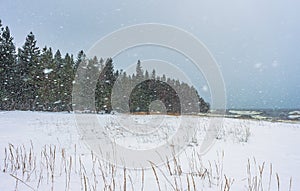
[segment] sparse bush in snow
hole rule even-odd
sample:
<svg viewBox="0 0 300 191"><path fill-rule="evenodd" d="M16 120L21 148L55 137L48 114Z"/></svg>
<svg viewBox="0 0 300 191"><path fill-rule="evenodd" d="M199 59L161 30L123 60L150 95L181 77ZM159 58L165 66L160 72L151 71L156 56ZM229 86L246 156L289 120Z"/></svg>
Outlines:
<svg viewBox="0 0 300 191"><path fill-rule="evenodd" d="M220 130L216 138L220 140L226 140L224 141L231 140L241 142L248 142L249 138L251 134L250 132L250 128L246 121L242 121L244 122L240 122L239 125L233 126L224 125Z"/></svg>

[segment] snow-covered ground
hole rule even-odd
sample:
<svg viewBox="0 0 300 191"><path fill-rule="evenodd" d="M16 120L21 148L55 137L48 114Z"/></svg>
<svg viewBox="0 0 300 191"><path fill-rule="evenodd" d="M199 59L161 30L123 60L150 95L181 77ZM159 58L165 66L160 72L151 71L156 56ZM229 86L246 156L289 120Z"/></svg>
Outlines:
<svg viewBox="0 0 300 191"><path fill-rule="evenodd" d="M271 122L255 120L235 119L226 118L214 145L205 155L199 155L201 142L209 117L195 117L185 116L204 124L189 146L177 157L173 160L159 166L151 165L152 168L135 170L109 164L97 157L82 141L77 128L74 114L64 113L34 112L26 111L0 111L0 190L76 190L193 190L249 190L277 190L278 185L283 190L288 190L291 184L291 190L300 190L300 184L300 143L300 123ZM131 146L129 135L120 135L117 130L111 128L111 134L119 144L129 147L138 145L135 141ZM165 131L154 138L148 138L158 144L160 136L165 139L165 133L172 133L176 125L177 116L167 116L167 120L169 131ZM106 115L98 115L100 123L106 124L113 116ZM149 116L134 116L139 123L144 123L148 120ZM142 141L147 142L147 136Z"/></svg>

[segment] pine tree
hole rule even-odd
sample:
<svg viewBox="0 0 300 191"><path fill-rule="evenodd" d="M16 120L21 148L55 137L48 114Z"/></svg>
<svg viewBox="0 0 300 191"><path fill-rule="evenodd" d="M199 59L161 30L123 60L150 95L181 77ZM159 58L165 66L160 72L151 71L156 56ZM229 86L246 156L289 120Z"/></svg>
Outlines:
<svg viewBox="0 0 300 191"><path fill-rule="evenodd" d="M151 75L151 79L156 79L156 72L153 68Z"/></svg>
<svg viewBox="0 0 300 191"><path fill-rule="evenodd" d="M161 81L166 82L166 77L164 73L161 79Z"/></svg>
<svg viewBox="0 0 300 191"><path fill-rule="evenodd" d="M55 76L53 80L54 85L55 89L55 93L54 110L57 111L62 111L62 107L63 87L63 78L62 78L64 74L63 67L64 65L62 56L60 52L60 50L57 50L54 55L54 72Z"/></svg>
<svg viewBox="0 0 300 191"><path fill-rule="evenodd" d="M105 113L110 113L112 109L111 100L111 95L113 86L116 79L115 76L114 72L114 68L113 63L111 58L110 58L106 60L105 66L100 75L98 83L97 83L95 95L96 108L98 112L101 111L105 111Z"/></svg>
<svg viewBox="0 0 300 191"><path fill-rule="evenodd" d="M128 101L130 93L129 91L131 90L131 82L130 77L129 75L128 77L126 72L121 72L119 75L119 81L118 79L117 84L114 85L114 92L112 99L114 106L113 104L113 109L114 109L118 112L128 112L129 110L128 105Z"/></svg>
<svg viewBox="0 0 300 191"><path fill-rule="evenodd" d="M87 63L86 72L86 78L85 89L85 93L87 96L87 100L89 100L89 101L86 106L87 106L87 109L93 112L96 110L95 99L96 89L99 75L100 69L100 65L97 57L96 56L92 59L89 59Z"/></svg>
<svg viewBox="0 0 300 191"><path fill-rule="evenodd" d="M1 27L1 19L0 22L0 31L1 29L0 38L0 102L1 100L0 108L8 110L9 109L11 109L15 98L16 87L14 83L15 61L16 63L15 46L13 43L13 37L11 37L10 31L8 27L6 26L5 28Z"/></svg>
<svg viewBox="0 0 300 191"><path fill-rule="evenodd" d="M53 102L54 102L56 98L55 89L54 78L56 77L54 69L55 69L55 65L54 65L52 49L50 48L44 47L40 56L40 61L43 72L41 79L42 79L41 86L39 90L39 97L38 106L39 110L48 111L52 111L54 106L53 107Z"/></svg>
<svg viewBox="0 0 300 191"><path fill-rule="evenodd" d="M31 31L30 33L26 38L26 40L23 46L23 47L18 50L18 70L19 78L21 83L20 86L20 90L18 93L19 104L19 109L25 110L34 109L37 93L37 88L36 86L38 82L35 81L37 77L37 70L39 63L39 56L40 52L38 47L36 46L36 42L35 37Z"/></svg>
<svg viewBox="0 0 300 191"><path fill-rule="evenodd" d="M63 110L66 111L70 112L72 107L72 89L75 73L73 66L75 65L74 60L72 54L71 56L67 53L65 56L64 61L63 74L62 79L63 83L62 94L62 102Z"/></svg>
<svg viewBox="0 0 300 191"><path fill-rule="evenodd" d="M145 80L148 80L149 78L149 73L146 69L145 74Z"/></svg>
<svg viewBox="0 0 300 191"><path fill-rule="evenodd" d="M143 70L142 69L140 60L138 60L136 67L136 78L138 82L141 82L144 76L143 74Z"/></svg>
<svg viewBox="0 0 300 191"><path fill-rule="evenodd" d="M81 63L86 61L86 56L83 50L81 50L77 55L76 61L74 65L74 70L76 71L78 67Z"/></svg>

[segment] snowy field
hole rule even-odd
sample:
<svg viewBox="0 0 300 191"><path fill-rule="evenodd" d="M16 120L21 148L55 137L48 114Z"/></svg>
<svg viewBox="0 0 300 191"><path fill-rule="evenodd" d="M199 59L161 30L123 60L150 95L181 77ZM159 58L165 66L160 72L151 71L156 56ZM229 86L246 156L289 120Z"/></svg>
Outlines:
<svg viewBox="0 0 300 191"><path fill-rule="evenodd" d="M74 115L67 113L31 112L14 111L8 112L0 111L0 191L18 190L22 191L31 190L141 190L149 191L166 190L249 190L300 190L300 148L300 123L271 122L255 120L235 119L226 118L214 145L205 155L199 156L199 150L209 117L189 117L193 120L199 120L202 125L194 139L180 155L160 166L153 165L147 169L129 169L104 162L88 149L82 142L76 124ZM122 135L112 128L109 136L114 137L118 143L128 147L138 146L129 135ZM175 127L177 116L167 116L167 133L172 133ZM106 124L114 116L108 115L98 115L100 123ZM148 138L158 144L166 138L164 133L159 134L155 137ZM143 123L150 116L136 116L138 122ZM147 143L147 136L142 139L138 138L134 141L143 140L143 143Z"/></svg>

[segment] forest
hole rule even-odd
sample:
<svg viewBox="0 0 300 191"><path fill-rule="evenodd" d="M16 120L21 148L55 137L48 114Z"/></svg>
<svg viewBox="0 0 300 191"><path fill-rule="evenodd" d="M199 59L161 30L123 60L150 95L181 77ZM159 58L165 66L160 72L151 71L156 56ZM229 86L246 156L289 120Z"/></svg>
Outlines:
<svg viewBox="0 0 300 191"><path fill-rule="evenodd" d="M156 75L156 71L144 71L141 65L141 61L137 59L136 69L136 73L130 75L122 70L115 70L114 64L112 58L87 58L86 54L82 50L78 52L76 57L68 53L63 56L59 50L53 51L51 47L38 48L35 36L32 32L28 34L22 47L16 49L10 30L8 26L3 26L0 19L0 110L20 110L43 111L72 111L72 92L73 88L76 83L82 83L81 87L86 89L82 92L91 93L95 96L94 110L98 113L109 113L113 110L120 112L130 111L131 113L138 112L150 113L149 107L152 102L159 99L165 106L166 112L174 114L207 112L209 109L209 105L198 93L196 88L178 80L170 79L164 75L160 76ZM125 94L117 94L112 99L112 92L116 81L122 82L121 91ZM79 66L84 76L80 82L76 82ZM95 88L91 89L90 83L96 84ZM115 107L112 103L111 99L116 100ZM91 108L79 108L83 110L88 110Z"/></svg>

